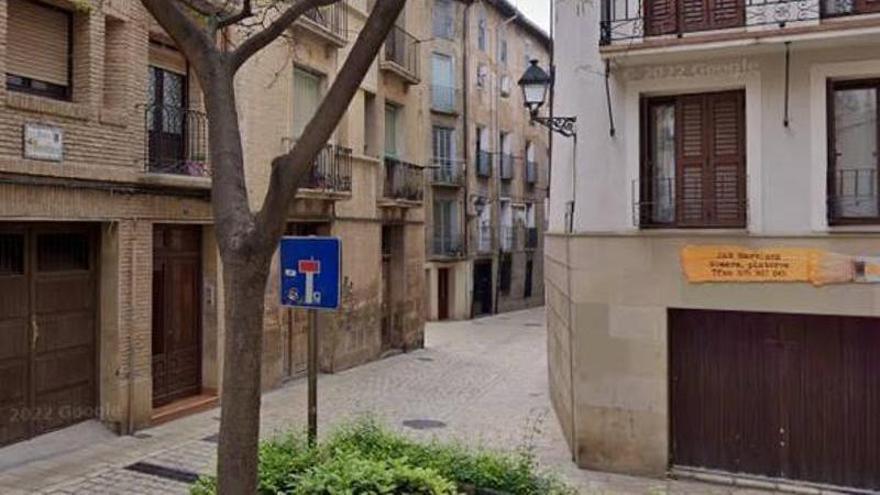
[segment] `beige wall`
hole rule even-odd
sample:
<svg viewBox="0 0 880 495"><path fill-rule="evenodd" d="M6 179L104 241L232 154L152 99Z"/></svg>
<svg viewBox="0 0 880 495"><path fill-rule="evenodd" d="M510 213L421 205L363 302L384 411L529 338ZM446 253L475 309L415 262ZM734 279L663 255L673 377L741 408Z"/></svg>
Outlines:
<svg viewBox="0 0 880 495"><path fill-rule="evenodd" d="M846 285L817 287L807 284L688 284L680 271L679 251L685 245L737 245L749 247L791 246L822 249L845 254L862 255L876 252L877 235L852 235L784 237L719 234L659 233L655 235L548 235L546 251L550 378L554 406L568 436L573 440L578 465L587 468L662 476L668 465L667 331L666 314L668 308L732 310L867 316L880 317L880 290L871 285Z"/></svg>

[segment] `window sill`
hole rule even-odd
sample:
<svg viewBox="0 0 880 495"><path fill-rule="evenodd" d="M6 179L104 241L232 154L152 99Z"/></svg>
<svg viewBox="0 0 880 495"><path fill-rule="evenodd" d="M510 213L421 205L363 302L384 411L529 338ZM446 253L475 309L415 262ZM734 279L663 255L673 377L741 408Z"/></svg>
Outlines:
<svg viewBox="0 0 880 495"><path fill-rule="evenodd" d="M6 106L15 109L28 111L46 115L51 115L79 120L88 120L90 116L90 110L88 105L80 103L76 103L21 93L13 91L7 91L6 98Z"/></svg>

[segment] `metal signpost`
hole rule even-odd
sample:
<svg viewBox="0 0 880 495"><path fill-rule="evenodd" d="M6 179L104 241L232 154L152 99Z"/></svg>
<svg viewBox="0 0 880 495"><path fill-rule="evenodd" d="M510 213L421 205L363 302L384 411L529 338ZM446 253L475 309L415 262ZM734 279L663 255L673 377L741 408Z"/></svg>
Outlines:
<svg viewBox="0 0 880 495"><path fill-rule="evenodd" d="M338 238L328 237L284 237L281 241L280 255L281 263L281 290L280 294L282 307L308 309L308 439L311 446L315 444L317 433L317 383L318 349L317 314L319 310L336 311L339 306L341 278L341 243Z"/></svg>

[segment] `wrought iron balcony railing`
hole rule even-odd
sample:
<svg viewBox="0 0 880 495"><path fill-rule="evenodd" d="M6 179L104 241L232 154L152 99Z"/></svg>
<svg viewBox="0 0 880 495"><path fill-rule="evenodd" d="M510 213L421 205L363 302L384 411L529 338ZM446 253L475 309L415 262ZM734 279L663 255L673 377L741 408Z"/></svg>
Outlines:
<svg viewBox="0 0 880 495"><path fill-rule="evenodd" d="M513 155L509 153L500 153L500 176L502 180L512 180L514 177L514 163L515 159Z"/></svg>
<svg viewBox="0 0 880 495"><path fill-rule="evenodd" d="M878 194L878 168L838 169L830 178L828 204L828 215L830 223L835 224L858 223L880 223L880 194Z"/></svg>
<svg viewBox="0 0 880 495"><path fill-rule="evenodd" d="M390 157L386 157L384 161L385 165L384 197L391 199L405 200L419 202L423 200L424 184L424 176L423 169L413 164L409 163Z"/></svg>
<svg viewBox="0 0 880 495"><path fill-rule="evenodd" d="M742 27L778 26L782 28L792 23L811 22L818 23L822 18L880 12L880 3L860 0L742 0L734 3L731 8L715 9L717 12L706 15L703 10L707 4L680 0L602 0L602 18L600 22L600 44L607 45L618 41L633 40L662 35L682 35L688 33Z"/></svg>
<svg viewBox="0 0 880 495"><path fill-rule="evenodd" d="M145 127L147 134L145 154L146 171L157 173L203 177L211 175L208 160L208 142L207 117L203 112L172 106L154 104L145 106Z"/></svg>
<svg viewBox="0 0 880 495"><path fill-rule="evenodd" d="M461 234L451 233L443 233L435 232L432 239L432 253L434 256L451 257L459 257L464 256L463 247L463 240Z"/></svg>
<svg viewBox="0 0 880 495"><path fill-rule="evenodd" d="M310 174L307 178L307 182L303 184L300 188L317 191L345 193L352 193L352 149L329 144L319 152L316 157Z"/></svg>
<svg viewBox="0 0 880 495"><path fill-rule="evenodd" d="M522 227L511 225L502 225L500 227L500 247L502 252L513 252L522 250Z"/></svg>
<svg viewBox="0 0 880 495"><path fill-rule="evenodd" d="M431 109L436 112L453 114L457 114L460 110L461 92L457 87L432 84L431 87Z"/></svg>
<svg viewBox="0 0 880 495"><path fill-rule="evenodd" d="M304 20L313 24L333 35L341 40L347 40L348 36L348 17L347 15L345 1L340 1L329 5L317 7L307 10L303 15Z"/></svg>
<svg viewBox="0 0 880 495"><path fill-rule="evenodd" d="M492 177L492 153L488 151L478 149L476 152L476 172L478 177Z"/></svg>
<svg viewBox="0 0 880 495"><path fill-rule="evenodd" d="M395 69L413 80L418 80L420 77L419 65L420 67L419 40L399 26L394 26L389 33L385 41L384 54L384 62L392 64Z"/></svg>
<svg viewBox="0 0 880 495"><path fill-rule="evenodd" d="M538 239L539 235L537 227L528 227L525 231L525 245L526 249L537 249L538 245Z"/></svg>
<svg viewBox="0 0 880 495"><path fill-rule="evenodd" d="M525 161L525 177L527 185L535 185L538 181L538 166L537 162L533 161Z"/></svg>
<svg viewBox="0 0 880 495"><path fill-rule="evenodd" d="M464 185L465 179L465 164L463 161L446 158L433 158L433 166L430 175L431 181L433 185L460 187Z"/></svg>
<svg viewBox="0 0 880 495"><path fill-rule="evenodd" d="M475 241L476 253L491 253L493 250L493 230L490 224L478 225L476 229Z"/></svg>
<svg viewBox="0 0 880 495"><path fill-rule="evenodd" d="M704 193L701 184L692 182L677 184L675 178L664 177L651 180L633 180L631 192L633 199L633 222L635 226L645 228L746 228L748 204L745 192L746 178L716 181L716 192L714 196ZM680 187L683 193L676 191Z"/></svg>

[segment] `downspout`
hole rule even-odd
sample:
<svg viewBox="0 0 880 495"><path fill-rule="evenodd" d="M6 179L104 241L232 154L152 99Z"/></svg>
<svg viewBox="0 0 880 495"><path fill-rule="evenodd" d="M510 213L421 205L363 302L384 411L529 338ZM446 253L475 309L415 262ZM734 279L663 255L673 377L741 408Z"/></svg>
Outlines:
<svg viewBox="0 0 880 495"><path fill-rule="evenodd" d="M499 112L500 104L501 81L500 72L497 67L500 63L501 37L502 30L506 30L506 26L517 19L520 16L518 10L515 14L506 19L496 27L496 42L495 59L496 71L494 85L494 96L493 100L494 104L493 114L494 120L494 132L497 145L497 149L496 153L499 157L499 166L495 181L496 182L495 201L499 227L501 224L500 196L501 186L501 161L500 157L502 152L500 138L501 133ZM498 268L496 274L495 293L493 299L494 313L498 315L498 301L500 293L500 283L501 285L500 270L503 253L503 249L499 237L499 245Z"/></svg>
<svg viewBox="0 0 880 495"><path fill-rule="evenodd" d="M128 342L127 364L128 366L128 383L127 398L128 402L127 413L127 427L126 434L130 435L134 433L134 416L133 412L134 394L134 353L133 330L133 320L130 316L127 323L128 329L127 343ZM137 270L137 244L136 240L132 240L130 249L131 253L131 270ZM136 300L136 285L135 281L137 277L132 276L130 279L130 296L133 302ZM137 221L133 220L133 236L137 239Z"/></svg>
<svg viewBox="0 0 880 495"><path fill-rule="evenodd" d="M463 245L463 253L469 253L469 236L467 235L470 231L467 213L470 196L468 174L467 166L470 162L469 122L468 113L469 85L468 87L469 75L469 14L472 3L468 3L464 5L462 48L462 62L463 66L462 75L462 82L463 104L462 111L464 154L464 201L463 216L464 220ZM472 296L467 299L472 299Z"/></svg>

